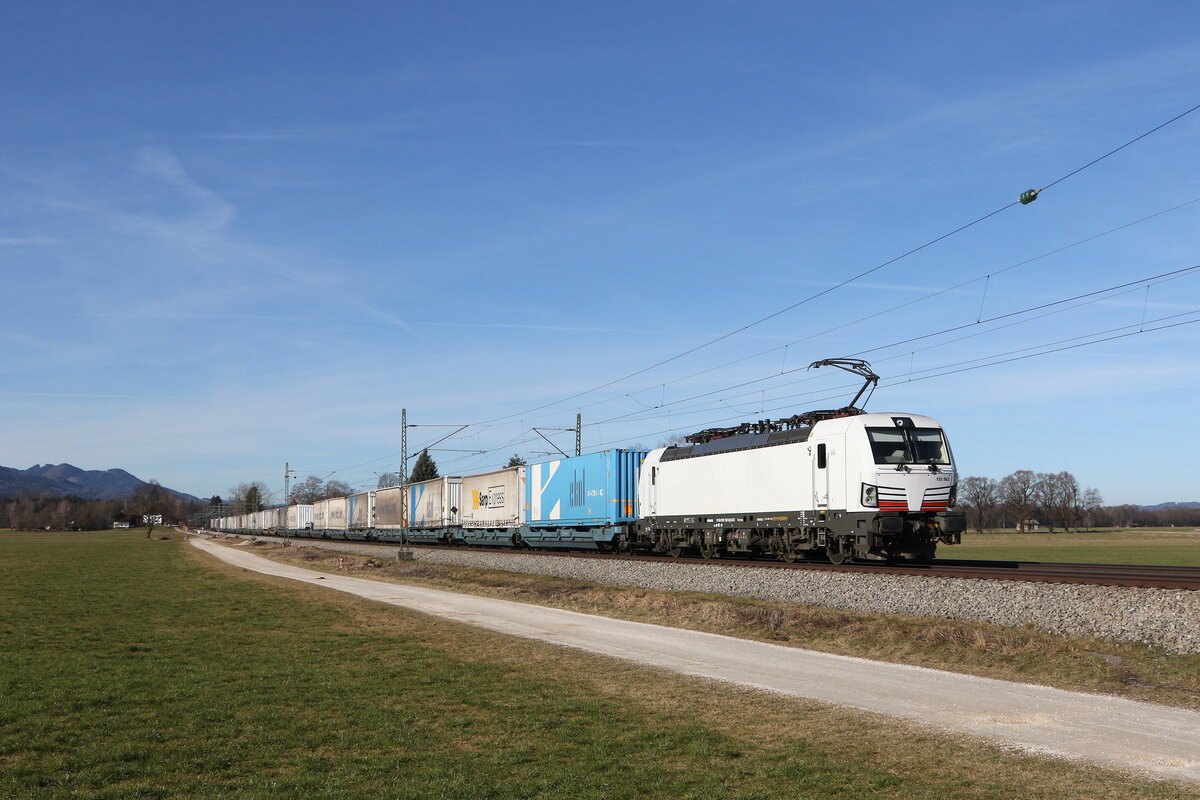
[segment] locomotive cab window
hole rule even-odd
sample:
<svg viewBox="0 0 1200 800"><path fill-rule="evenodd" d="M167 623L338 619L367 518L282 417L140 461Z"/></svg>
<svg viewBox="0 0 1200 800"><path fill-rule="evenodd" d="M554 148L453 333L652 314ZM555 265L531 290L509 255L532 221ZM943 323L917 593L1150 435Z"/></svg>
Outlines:
<svg viewBox="0 0 1200 800"><path fill-rule="evenodd" d="M872 453L876 464L898 465L903 464L950 464L949 453L942 430L936 428L867 428L866 432L871 445Z"/></svg>

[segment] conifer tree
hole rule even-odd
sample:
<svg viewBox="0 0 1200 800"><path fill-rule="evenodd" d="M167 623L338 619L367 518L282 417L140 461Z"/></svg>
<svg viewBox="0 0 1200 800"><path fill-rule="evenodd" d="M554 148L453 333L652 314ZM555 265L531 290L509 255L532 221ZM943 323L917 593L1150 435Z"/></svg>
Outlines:
<svg viewBox="0 0 1200 800"><path fill-rule="evenodd" d="M429 455L427 449L421 452L415 464L410 478L410 482L415 483L439 477L437 465Z"/></svg>

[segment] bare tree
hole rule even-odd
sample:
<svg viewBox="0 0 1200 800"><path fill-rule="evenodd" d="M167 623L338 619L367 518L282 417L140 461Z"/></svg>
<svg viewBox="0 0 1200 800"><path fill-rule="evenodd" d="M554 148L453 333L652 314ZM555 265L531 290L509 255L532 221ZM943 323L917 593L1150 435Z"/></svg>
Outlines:
<svg viewBox="0 0 1200 800"><path fill-rule="evenodd" d="M1015 527L1019 530L1023 530L1030 514L1035 506L1035 474L1029 470L1018 470L1001 480L999 486L1001 504L1006 514L1014 521Z"/></svg>
<svg viewBox="0 0 1200 800"><path fill-rule="evenodd" d="M10 528L14 530L31 530L35 524L36 511L34 502L30 497L24 496L18 498L8 505L8 518Z"/></svg>
<svg viewBox="0 0 1200 800"><path fill-rule="evenodd" d="M323 498L323 487L321 478L315 475L310 475L295 484L290 493L289 502L293 504L311 504Z"/></svg>
<svg viewBox="0 0 1200 800"><path fill-rule="evenodd" d="M377 489L391 488L400 485L399 472L386 472L380 474L378 480Z"/></svg>
<svg viewBox="0 0 1200 800"><path fill-rule="evenodd" d="M1055 496L1056 488L1053 474L1045 473L1035 473L1033 480L1032 494L1040 516L1045 519L1049 532L1054 533L1057 520L1056 500Z"/></svg>
<svg viewBox="0 0 1200 800"><path fill-rule="evenodd" d="M340 481L332 480L326 483L323 489L322 495L322 499L341 497L348 496L355 492L348 484Z"/></svg>
<svg viewBox="0 0 1200 800"><path fill-rule="evenodd" d="M959 502L966 507L968 519L972 526L981 534L992 520L1000 497L999 483L993 479L984 477L966 477L959 486Z"/></svg>
<svg viewBox="0 0 1200 800"><path fill-rule="evenodd" d="M1094 488L1088 488L1081 494L1079 505L1077 510L1084 525L1089 528L1093 527L1096 522L1096 518L1103 505L1103 500L1100 492Z"/></svg>
<svg viewBox="0 0 1200 800"><path fill-rule="evenodd" d="M1077 479L1069 472L1064 471L1057 473L1039 473L1035 476L1034 487L1034 496L1047 522L1050 532L1054 532L1056 525L1068 532L1076 524L1080 490Z"/></svg>
<svg viewBox="0 0 1200 800"><path fill-rule="evenodd" d="M239 484L229 490L230 502L234 513L247 513L259 511L265 507L265 503L269 490L265 483L260 481Z"/></svg>
<svg viewBox="0 0 1200 800"><path fill-rule="evenodd" d="M1056 515L1064 530L1069 532L1071 528L1077 527L1079 518L1078 509L1080 502L1080 487L1077 479L1069 471L1062 471L1051 476L1054 487L1052 494L1055 505Z"/></svg>
<svg viewBox="0 0 1200 800"><path fill-rule="evenodd" d="M61 499L52 505L50 513L50 525L55 530L67 530L69 521L71 517L71 502L66 499Z"/></svg>
<svg viewBox="0 0 1200 800"><path fill-rule="evenodd" d="M147 526L146 539L150 538L157 520L161 520L164 510L165 492L157 480L152 480L141 485L130 498L130 506L134 513L141 515L143 521Z"/></svg>

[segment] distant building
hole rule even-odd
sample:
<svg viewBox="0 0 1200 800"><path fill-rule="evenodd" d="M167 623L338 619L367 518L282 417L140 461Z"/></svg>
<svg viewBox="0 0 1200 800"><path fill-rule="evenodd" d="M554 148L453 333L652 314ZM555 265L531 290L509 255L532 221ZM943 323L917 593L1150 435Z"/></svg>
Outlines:
<svg viewBox="0 0 1200 800"><path fill-rule="evenodd" d="M1042 524L1041 522L1035 519L1030 519L1018 523L1016 526L1016 531L1021 532L1035 532L1041 530Z"/></svg>

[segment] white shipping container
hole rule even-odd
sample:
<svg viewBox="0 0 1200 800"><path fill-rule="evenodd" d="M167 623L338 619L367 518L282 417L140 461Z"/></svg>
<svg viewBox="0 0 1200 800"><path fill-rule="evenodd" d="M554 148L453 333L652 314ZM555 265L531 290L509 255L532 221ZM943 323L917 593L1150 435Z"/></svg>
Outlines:
<svg viewBox="0 0 1200 800"><path fill-rule="evenodd" d="M333 530L346 530L348 521L347 516L348 505L346 497L326 499L326 529Z"/></svg>
<svg viewBox="0 0 1200 800"><path fill-rule="evenodd" d="M372 528L374 524L374 509L375 491L369 491L350 496L347 500L348 508L349 528L357 530L363 530Z"/></svg>
<svg viewBox="0 0 1200 800"><path fill-rule="evenodd" d="M320 500L313 503L313 528L317 530L323 530L327 528L327 505L328 501L324 500Z"/></svg>
<svg viewBox="0 0 1200 800"><path fill-rule="evenodd" d="M462 477L441 477L431 480L408 485L408 528L443 528L458 525L460 518Z"/></svg>
<svg viewBox="0 0 1200 800"><path fill-rule="evenodd" d="M504 528L521 526L525 521L525 466L508 468L480 475L463 476L462 481L461 523L464 528Z"/></svg>
<svg viewBox="0 0 1200 800"><path fill-rule="evenodd" d="M302 504L289 506L286 510L285 524L288 529L293 530L301 530L312 526L313 509L312 505Z"/></svg>
<svg viewBox="0 0 1200 800"><path fill-rule="evenodd" d="M403 525L402 504L404 493L404 487L397 486L376 490L375 495L375 522L374 527L381 529L400 529Z"/></svg>

